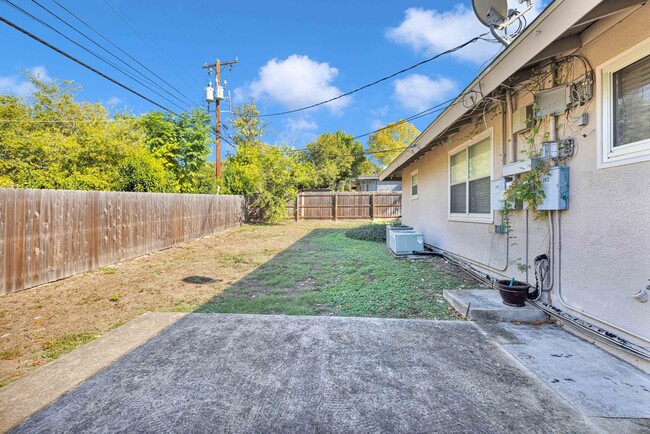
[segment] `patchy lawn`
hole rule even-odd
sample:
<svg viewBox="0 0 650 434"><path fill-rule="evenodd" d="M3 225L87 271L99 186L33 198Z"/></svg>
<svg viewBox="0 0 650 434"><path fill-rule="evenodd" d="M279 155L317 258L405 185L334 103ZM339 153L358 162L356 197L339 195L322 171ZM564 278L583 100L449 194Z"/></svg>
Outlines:
<svg viewBox="0 0 650 434"><path fill-rule="evenodd" d="M185 311L364 316L411 318L450 318L449 306L442 298L442 289L476 286L473 282L438 260L414 261L396 260L389 255L383 244L348 239L343 232L356 224L323 222L265 226L246 226L215 236L184 244L167 250L10 295L0 297L0 387L14 380L32 369L90 341L148 311Z"/></svg>
<svg viewBox="0 0 650 434"><path fill-rule="evenodd" d="M384 244L375 242L354 240L345 236L345 229L316 229L279 255L227 289L212 301L198 310L202 312L356 316L432 319L450 319L454 317L442 295L443 289L477 287L475 283L443 266L443 260L397 260L389 254Z"/></svg>

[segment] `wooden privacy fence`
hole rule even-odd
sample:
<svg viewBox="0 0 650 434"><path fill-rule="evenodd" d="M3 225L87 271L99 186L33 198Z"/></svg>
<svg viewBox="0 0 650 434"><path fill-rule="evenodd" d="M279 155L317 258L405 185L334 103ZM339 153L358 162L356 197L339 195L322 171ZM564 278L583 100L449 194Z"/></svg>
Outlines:
<svg viewBox="0 0 650 434"><path fill-rule="evenodd" d="M366 220L383 219L395 219L401 217L401 192L391 193L365 192L304 192L299 194L295 203L287 206L287 213L298 220L304 219L323 220L345 220L362 219Z"/></svg>
<svg viewBox="0 0 650 434"><path fill-rule="evenodd" d="M0 189L0 294L8 294L96 268L163 249L240 225L244 216L244 198L239 196L81 191L48 190Z"/></svg>

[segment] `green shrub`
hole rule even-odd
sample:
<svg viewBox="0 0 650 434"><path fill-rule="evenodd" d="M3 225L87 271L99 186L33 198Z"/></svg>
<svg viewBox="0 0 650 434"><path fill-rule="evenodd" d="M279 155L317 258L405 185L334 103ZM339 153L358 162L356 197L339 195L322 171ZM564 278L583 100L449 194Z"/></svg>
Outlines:
<svg viewBox="0 0 650 434"><path fill-rule="evenodd" d="M346 231L346 237L354 239L368 241L372 241L380 243L386 243L386 223L377 223L375 224L369 224L350 229Z"/></svg>

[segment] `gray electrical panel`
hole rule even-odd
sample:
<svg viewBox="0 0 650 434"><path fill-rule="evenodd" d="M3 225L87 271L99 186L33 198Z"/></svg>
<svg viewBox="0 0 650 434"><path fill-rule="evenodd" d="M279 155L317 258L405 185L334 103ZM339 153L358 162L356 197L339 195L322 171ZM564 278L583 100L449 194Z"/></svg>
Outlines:
<svg viewBox="0 0 650 434"><path fill-rule="evenodd" d="M504 177L499 179L491 181L491 210L494 211L505 210L505 199L506 181Z"/></svg>
<svg viewBox="0 0 650 434"><path fill-rule="evenodd" d="M532 104L521 108L515 111L512 115L512 133L517 134L532 128L532 120L534 113Z"/></svg>
<svg viewBox="0 0 650 434"><path fill-rule="evenodd" d="M559 166L561 167L552 167L548 174L542 176L542 184L545 195L543 202L536 208L539 210L564 210L568 209L569 193L569 167Z"/></svg>
<svg viewBox="0 0 650 434"><path fill-rule="evenodd" d="M570 102L570 96L568 86L562 85L551 89L540 91L535 97L535 102L537 107L535 115L538 119L552 114L559 115L565 112Z"/></svg>

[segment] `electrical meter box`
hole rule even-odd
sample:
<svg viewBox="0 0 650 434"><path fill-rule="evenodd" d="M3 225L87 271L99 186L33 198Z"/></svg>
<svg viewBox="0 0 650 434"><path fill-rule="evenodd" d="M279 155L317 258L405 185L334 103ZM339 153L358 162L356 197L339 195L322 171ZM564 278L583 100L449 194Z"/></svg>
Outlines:
<svg viewBox="0 0 650 434"><path fill-rule="evenodd" d="M491 211L505 210L505 201L506 181L504 177L499 179L491 181Z"/></svg>
<svg viewBox="0 0 650 434"><path fill-rule="evenodd" d="M542 184L545 195L543 202L536 208L539 210L564 210L568 209L569 191L569 168L561 166L559 167L552 167L548 174L542 176Z"/></svg>

